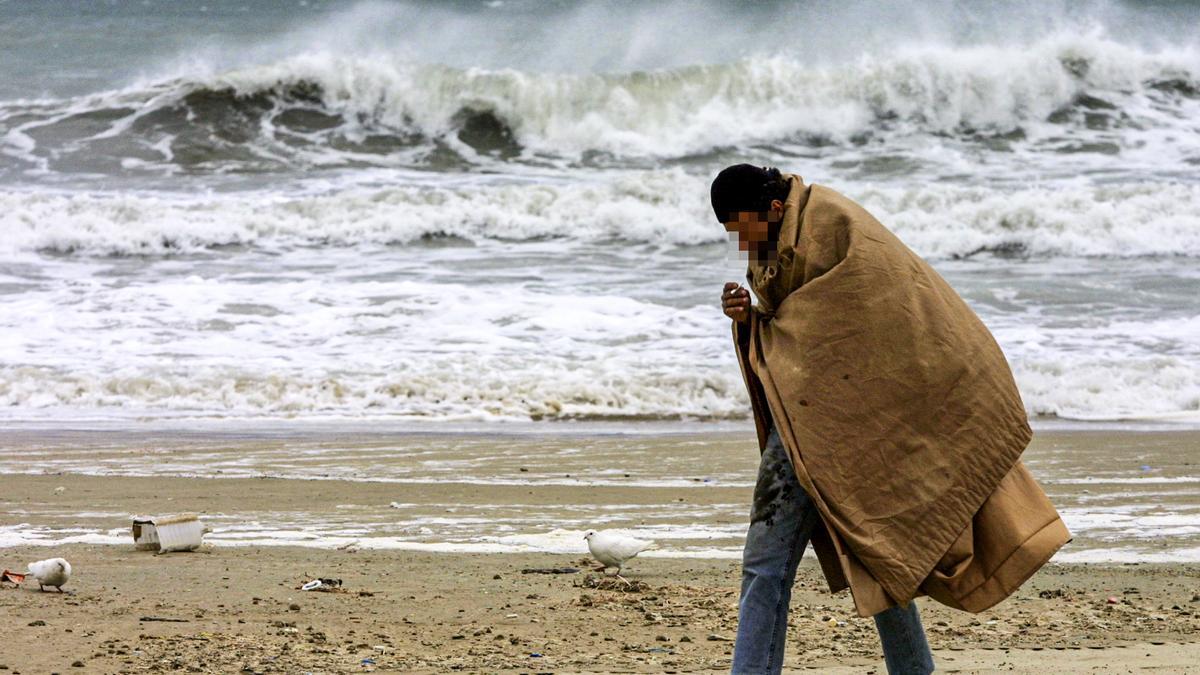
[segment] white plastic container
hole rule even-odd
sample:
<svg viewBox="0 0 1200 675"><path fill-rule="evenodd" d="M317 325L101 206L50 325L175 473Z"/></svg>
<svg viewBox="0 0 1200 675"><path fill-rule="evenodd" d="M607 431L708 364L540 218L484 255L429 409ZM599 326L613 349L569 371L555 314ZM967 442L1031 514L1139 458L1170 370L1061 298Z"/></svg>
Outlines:
<svg viewBox="0 0 1200 675"><path fill-rule="evenodd" d="M182 515L158 517L133 517L132 529L136 550L153 550L161 553L181 551L193 551L201 546L205 527L195 514L182 514Z"/></svg>

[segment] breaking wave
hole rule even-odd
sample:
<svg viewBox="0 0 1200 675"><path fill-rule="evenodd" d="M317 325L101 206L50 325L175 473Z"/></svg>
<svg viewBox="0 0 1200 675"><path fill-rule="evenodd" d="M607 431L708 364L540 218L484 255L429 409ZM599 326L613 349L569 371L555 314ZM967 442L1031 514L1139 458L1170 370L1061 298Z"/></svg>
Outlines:
<svg viewBox="0 0 1200 675"><path fill-rule="evenodd" d="M707 205L707 177L672 170L656 172L631 172L607 181L584 184L506 184L457 188L413 186L301 196L248 193L202 197L160 194L104 193L0 192L0 252L49 252L82 255L168 255L232 246L277 250L298 247L339 247L403 245L433 238L453 238L468 241L533 241L551 238L584 242L622 241L677 246L717 243L726 238ZM1200 256L1200 186L1177 184L1120 184L1003 190L945 185L924 185L907 188L836 186L863 204L917 252L932 259L954 259L986 254L1023 257L1058 256L1097 257Z"/></svg>
<svg viewBox="0 0 1200 675"><path fill-rule="evenodd" d="M145 370L130 373L62 372L48 367L0 367L0 418L33 418L56 414L142 417L203 416L234 417L396 417L437 420L712 420L748 418L749 405L736 366L722 362L703 369L679 362L656 373L620 374L606 368L599 364L578 367L548 366L533 361L501 367L481 361L457 368L447 363L398 365L391 373L322 373L256 372L240 367L210 367L187 372ZM1157 419L1200 422L1200 368L1185 359L1168 357L1083 364L1019 355L1013 366L1027 409L1033 414L1080 420Z"/></svg>
<svg viewBox="0 0 1200 675"><path fill-rule="evenodd" d="M602 165L700 156L745 148L860 146L873 140L932 133L986 146L1017 143L1061 153L1064 135L1088 147L1109 142L1117 152L1149 130L1183 130L1200 105L1200 54L1183 47L1154 53L1094 35L1053 35L1029 46L907 47L882 58L867 54L848 64L816 65L790 55L745 59L731 63L611 74L562 74L421 64L394 56L348 56L325 52L307 53L213 75L189 76L64 100L0 102L0 172L41 171L114 174L141 171L219 173L331 167L394 166L454 169L490 162Z"/></svg>

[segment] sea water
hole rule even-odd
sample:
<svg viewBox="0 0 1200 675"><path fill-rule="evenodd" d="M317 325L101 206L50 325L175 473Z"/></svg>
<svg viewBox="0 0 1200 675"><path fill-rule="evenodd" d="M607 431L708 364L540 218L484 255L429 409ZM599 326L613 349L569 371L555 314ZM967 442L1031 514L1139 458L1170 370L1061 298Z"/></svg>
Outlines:
<svg viewBox="0 0 1200 675"><path fill-rule="evenodd" d="M1192 3L914 3L772 3L741 9L723 3L349 2L149 2L0 3L0 41L6 72L0 91L0 415L9 420L183 417L567 420L746 419L748 406L717 300L723 282L745 273L707 204L707 184L729 162L771 164L842 192L863 204L952 282L991 328L1008 356L1030 414L1080 420L1200 418L1200 88L1199 9Z"/></svg>

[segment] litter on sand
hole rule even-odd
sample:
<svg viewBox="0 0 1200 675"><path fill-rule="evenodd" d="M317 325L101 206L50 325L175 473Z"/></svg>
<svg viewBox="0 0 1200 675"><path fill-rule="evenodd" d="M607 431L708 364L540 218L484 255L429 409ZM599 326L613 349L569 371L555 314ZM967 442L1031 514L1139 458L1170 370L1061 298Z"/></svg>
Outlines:
<svg viewBox="0 0 1200 675"><path fill-rule="evenodd" d="M18 573L5 569L0 575L0 583L11 583L18 586L22 584L26 576L25 574Z"/></svg>
<svg viewBox="0 0 1200 675"><path fill-rule="evenodd" d="M193 551L201 546L205 528L197 516L192 513L172 516L158 517L135 516L132 520L132 532L136 549L155 551L159 553Z"/></svg>
<svg viewBox="0 0 1200 675"><path fill-rule="evenodd" d="M577 587L609 591L616 591L628 593L640 593L650 591L652 586L639 580L627 581L618 577L599 577L592 574L586 574L583 578L574 580L573 585Z"/></svg>
<svg viewBox="0 0 1200 675"><path fill-rule="evenodd" d="M342 579L326 578L317 578L303 584L300 588L303 591L340 592L346 592L341 588L342 584Z"/></svg>

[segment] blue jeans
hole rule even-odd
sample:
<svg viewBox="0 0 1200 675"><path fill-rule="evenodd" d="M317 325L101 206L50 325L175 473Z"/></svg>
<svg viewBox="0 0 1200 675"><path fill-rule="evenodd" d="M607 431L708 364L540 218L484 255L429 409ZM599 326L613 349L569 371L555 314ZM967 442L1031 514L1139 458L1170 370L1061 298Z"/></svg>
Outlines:
<svg viewBox="0 0 1200 675"><path fill-rule="evenodd" d="M732 670L735 675L746 673L780 673L783 665L788 609L797 567L814 527L820 525L820 514L800 485L776 430L772 429L762 456L753 502L751 520L743 555L743 572L739 609L739 620ZM915 602L893 607L874 616L881 640L888 672L892 674L927 674L935 669Z"/></svg>

